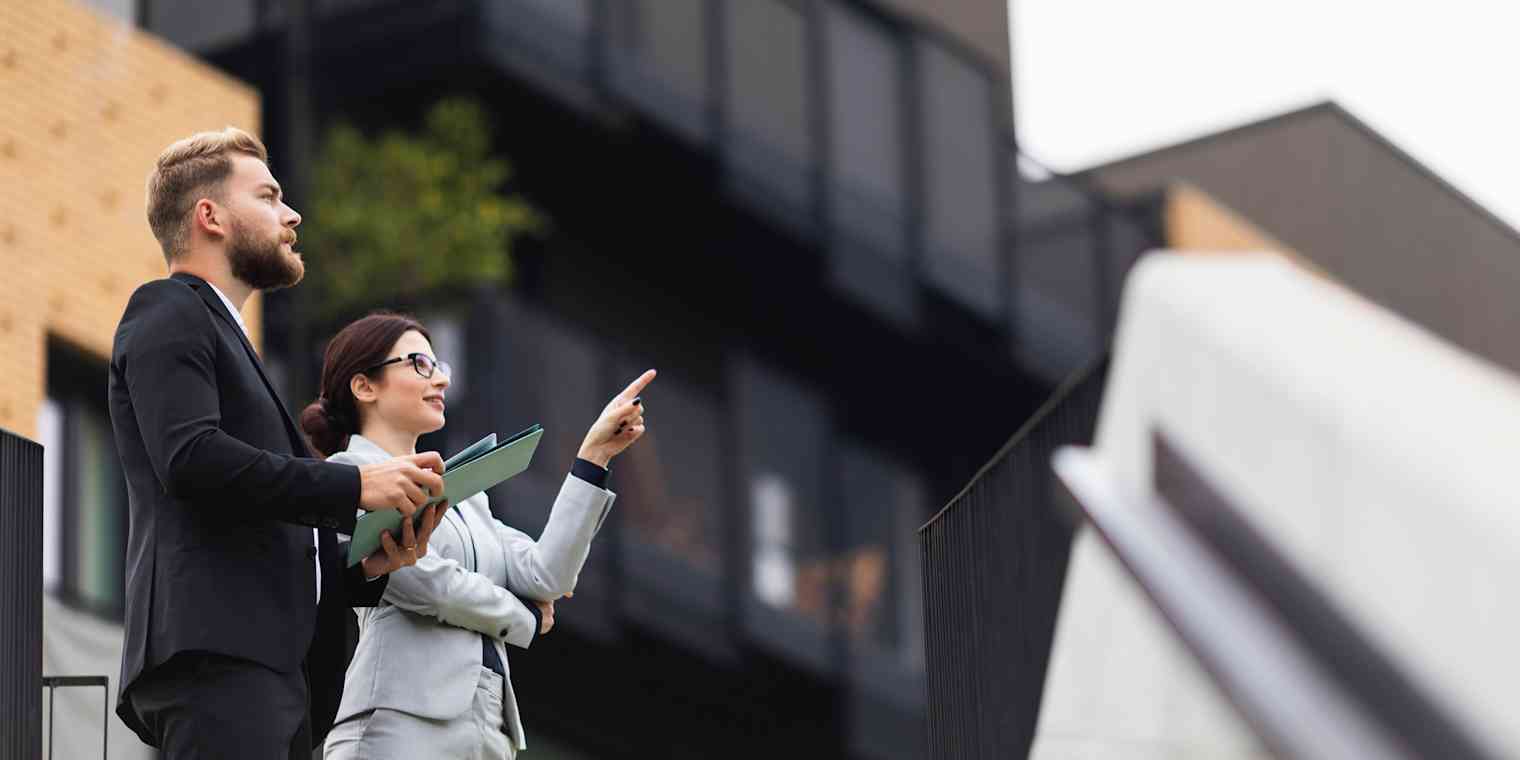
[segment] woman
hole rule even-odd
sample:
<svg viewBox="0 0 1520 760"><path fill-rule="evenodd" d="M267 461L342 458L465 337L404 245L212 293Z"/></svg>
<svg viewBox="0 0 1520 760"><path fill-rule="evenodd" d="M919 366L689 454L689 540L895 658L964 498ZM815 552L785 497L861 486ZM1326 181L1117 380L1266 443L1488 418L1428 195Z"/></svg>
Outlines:
<svg viewBox="0 0 1520 760"><path fill-rule="evenodd" d="M514 758L526 745L503 644L524 648L553 625L553 600L572 593L592 539L616 496L605 488L608 462L644 434L644 410L638 395L656 374L651 369L612 400L591 427L538 541L494 519L484 492L447 509L431 536L431 548L412 566L392 574L378 607L359 610L360 640L346 679L336 724L325 743L325 758ZM448 365L437 361L426 329L412 318L383 312L362 318L339 331L326 348L319 399L304 410L301 422L314 447L335 461L362 464L414 451L418 436L444 426L445 394L450 382ZM404 546L429 539L404 533Z"/></svg>

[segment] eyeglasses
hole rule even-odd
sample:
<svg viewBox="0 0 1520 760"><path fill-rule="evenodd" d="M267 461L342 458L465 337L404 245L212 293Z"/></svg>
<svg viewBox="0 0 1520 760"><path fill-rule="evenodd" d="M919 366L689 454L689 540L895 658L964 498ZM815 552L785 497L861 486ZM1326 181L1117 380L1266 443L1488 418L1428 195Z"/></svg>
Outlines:
<svg viewBox="0 0 1520 760"><path fill-rule="evenodd" d="M390 358L362 371L366 374L392 364L409 361L415 372L424 379L431 379L435 371L441 371L445 377L452 377L452 367L446 362L440 362L423 353L413 352L401 357Z"/></svg>

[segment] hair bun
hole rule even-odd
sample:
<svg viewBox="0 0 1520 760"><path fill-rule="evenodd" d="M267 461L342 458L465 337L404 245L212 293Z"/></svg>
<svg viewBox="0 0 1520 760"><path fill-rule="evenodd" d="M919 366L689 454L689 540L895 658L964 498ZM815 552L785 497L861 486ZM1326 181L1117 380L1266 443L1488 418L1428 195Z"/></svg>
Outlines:
<svg viewBox="0 0 1520 760"><path fill-rule="evenodd" d="M307 436L309 443L318 453L327 456L341 450L350 431L346 430L341 418L335 411L326 398L320 397L302 411L299 422L301 429Z"/></svg>

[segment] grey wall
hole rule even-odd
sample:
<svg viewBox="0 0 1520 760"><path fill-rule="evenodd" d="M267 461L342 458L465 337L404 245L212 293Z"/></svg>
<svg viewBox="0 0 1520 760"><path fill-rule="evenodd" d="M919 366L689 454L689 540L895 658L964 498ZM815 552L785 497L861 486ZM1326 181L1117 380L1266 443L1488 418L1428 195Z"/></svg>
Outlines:
<svg viewBox="0 0 1520 760"><path fill-rule="evenodd" d="M1193 183L1358 292L1464 348L1520 372L1520 236L1334 104L1325 104L1250 126L1093 170L1090 174L1102 188L1123 195L1139 195L1178 179Z"/></svg>

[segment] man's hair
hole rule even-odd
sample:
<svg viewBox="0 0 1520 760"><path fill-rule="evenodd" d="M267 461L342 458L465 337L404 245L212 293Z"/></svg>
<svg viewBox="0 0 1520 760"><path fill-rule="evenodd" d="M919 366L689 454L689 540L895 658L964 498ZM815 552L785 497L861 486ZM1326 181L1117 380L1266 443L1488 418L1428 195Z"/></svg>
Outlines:
<svg viewBox="0 0 1520 760"><path fill-rule="evenodd" d="M147 216L150 227L167 260L171 262L184 252L188 237L191 210L196 201L203 197L219 197L222 183L232 171L232 153L236 152L255 157L266 163L268 159L265 147L256 137L235 127L229 126L220 131L198 133L172 143L160 154L147 181Z"/></svg>

